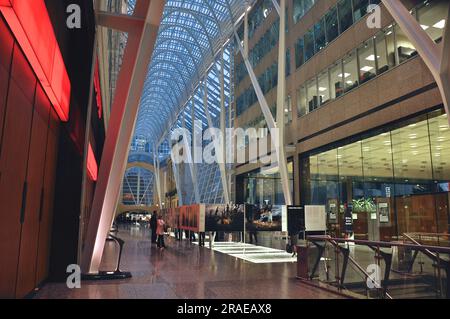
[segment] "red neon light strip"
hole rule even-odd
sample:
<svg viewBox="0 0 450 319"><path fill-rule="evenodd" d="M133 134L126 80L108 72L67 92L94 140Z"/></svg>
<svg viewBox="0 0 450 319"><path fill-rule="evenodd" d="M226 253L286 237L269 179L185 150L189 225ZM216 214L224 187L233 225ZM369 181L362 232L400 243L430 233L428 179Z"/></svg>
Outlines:
<svg viewBox="0 0 450 319"><path fill-rule="evenodd" d="M101 89L99 75L99 64L98 59L97 57L94 73L94 85L96 93L96 97L98 112L98 118L101 119L102 117L102 108Z"/></svg>
<svg viewBox="0 0 450 319"><path fill-rule="evenodd" d="M97 181L98 175L98 167L97 162L91 145L90 143L88 148L87 165L87 171L89 178L93 181Z"/></svg>
<svg viewBox="0 0 450 319"><path fill-rule="evenodd" d="M0 0L0 11L4 16L16 39L28 60L61 121L68 121L70 104L71 84L64 63L44 1L45 0Z"/></svg>

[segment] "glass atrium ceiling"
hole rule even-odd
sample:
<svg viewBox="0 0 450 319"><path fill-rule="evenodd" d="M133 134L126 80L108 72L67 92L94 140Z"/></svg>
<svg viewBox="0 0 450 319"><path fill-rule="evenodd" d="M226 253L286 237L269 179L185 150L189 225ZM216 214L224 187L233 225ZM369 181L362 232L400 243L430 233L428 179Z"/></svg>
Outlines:
<svg viewBox="0 0 450 319"><path fill-rule="evenodd" d="M214 64L216 56L227 41L232 36L234 23L242 16L246 8L255 1L231 0L167 0L157 40L145 85L136 126L135 136L147 137L152 149L170 129L177 120L177 116L186 104L210 66ZM130 6L134 1L129 1Z"/></svg>

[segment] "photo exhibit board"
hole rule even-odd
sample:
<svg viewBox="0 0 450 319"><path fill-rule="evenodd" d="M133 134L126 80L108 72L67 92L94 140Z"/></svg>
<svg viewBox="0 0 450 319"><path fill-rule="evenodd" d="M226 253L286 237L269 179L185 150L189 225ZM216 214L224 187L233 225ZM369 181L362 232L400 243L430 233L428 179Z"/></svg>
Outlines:
<svg viewBox="0 0 450 319"><path fill-rule="evenodd" d="M245 214L246 230L253 231L282 231L282 219L283 205L262 205L245 204Z"/></svg>
<svg viewBox="0 0 450 319"><path fill-rule="evenodd" d="M240 232L244 230L244 205L216 204L204 204L205 210L205 231L210 232L222 231L229 232Z"/></svg>
<svg viewBox="0 0 450 319"><path fill-rule="evenodd" d="M179 218L180 224L179 229L195 232L205 232L205 205L195 204L197 205L184 206L180 207L179 212L180 213Z"/></svg>
<svg viewBox="0 0 450 319"><path fill-rule="evenodd" d="M389 203L387 202L379 202L378 205L378 214L380 223L389 223L390 221L390 212Z"/></svg>
<svg viewBox="0 0 450 319"><path fill-rule="evenodd" d="M324 205L316 206L311 205L309 206L305 206L305 229L307 232L322 231L327 231L326 218L327 220L326 212L326 208Z"/></svg>

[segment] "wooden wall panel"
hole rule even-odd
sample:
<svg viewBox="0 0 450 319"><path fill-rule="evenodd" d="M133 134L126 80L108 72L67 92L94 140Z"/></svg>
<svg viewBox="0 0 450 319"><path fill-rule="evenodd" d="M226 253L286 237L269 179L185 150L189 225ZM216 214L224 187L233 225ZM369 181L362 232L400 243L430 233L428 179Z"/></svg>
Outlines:
<svg viewBox="0 0 450 319"><path fill-rule="evenodd" d="M47 278L49 269L50 246L51 238L51 231L53 216L54 196L55 190L56 168L58 148L59 128L59 120L53 108L50 113L49 124L49 129L47 139L45 170L43 184L44 195L43 196L42 211L39 226L38 251L36 261L36 280L35 285L38 286Z"/></svg>
<svg viewBox="0 0 450 319"><path fill-rule="evenodd" d="M19 251L19 244L21 227L20 219L28 154L29 140L33 105L29 98L34 96L35 78L27 78L27 70L22 70L28 66L24 62L24 58L19 50L14 50L12 74L16 74L18 78L28 80L28 83L21 83L20 87L15 81L10 80L3 138L2 152L0 158L0 169L1 173L0 186L0 201L1 205L0 218L0 256L8 256L0 259L0 297L14 297Z"/></svg>
<svg viewBox="0 0 450 319"><path fill-rule="evenodd" d="M27 172L26 180L28 185L24 218L22 229L16 291L16 298L22 298L35 288L36 261L39 231L39 221L41 208L43 180L45 164L45 160L47 141L48 124L51 105L40 85L37 85L33 115Z"/></svg>

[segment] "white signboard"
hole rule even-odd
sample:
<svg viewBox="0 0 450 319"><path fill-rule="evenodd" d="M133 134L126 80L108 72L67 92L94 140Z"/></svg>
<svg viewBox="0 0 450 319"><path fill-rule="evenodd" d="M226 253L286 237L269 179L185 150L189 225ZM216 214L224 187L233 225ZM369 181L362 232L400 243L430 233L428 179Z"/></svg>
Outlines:
<svg viewBox="0 0 450 319"><path fill-rule="evenodd" d="M288 223L287 210L287 206L283 205L282 208L282 215L281 219L282 223L282 232L287 232L288 230Z"/></svg>
<svg viewBox="0 0 450 319"><path fill-rule="evenodd" d="M305 206L305 225L306 231L325 231L327 230L326 221L326 207L324 206Z"/></svg>

